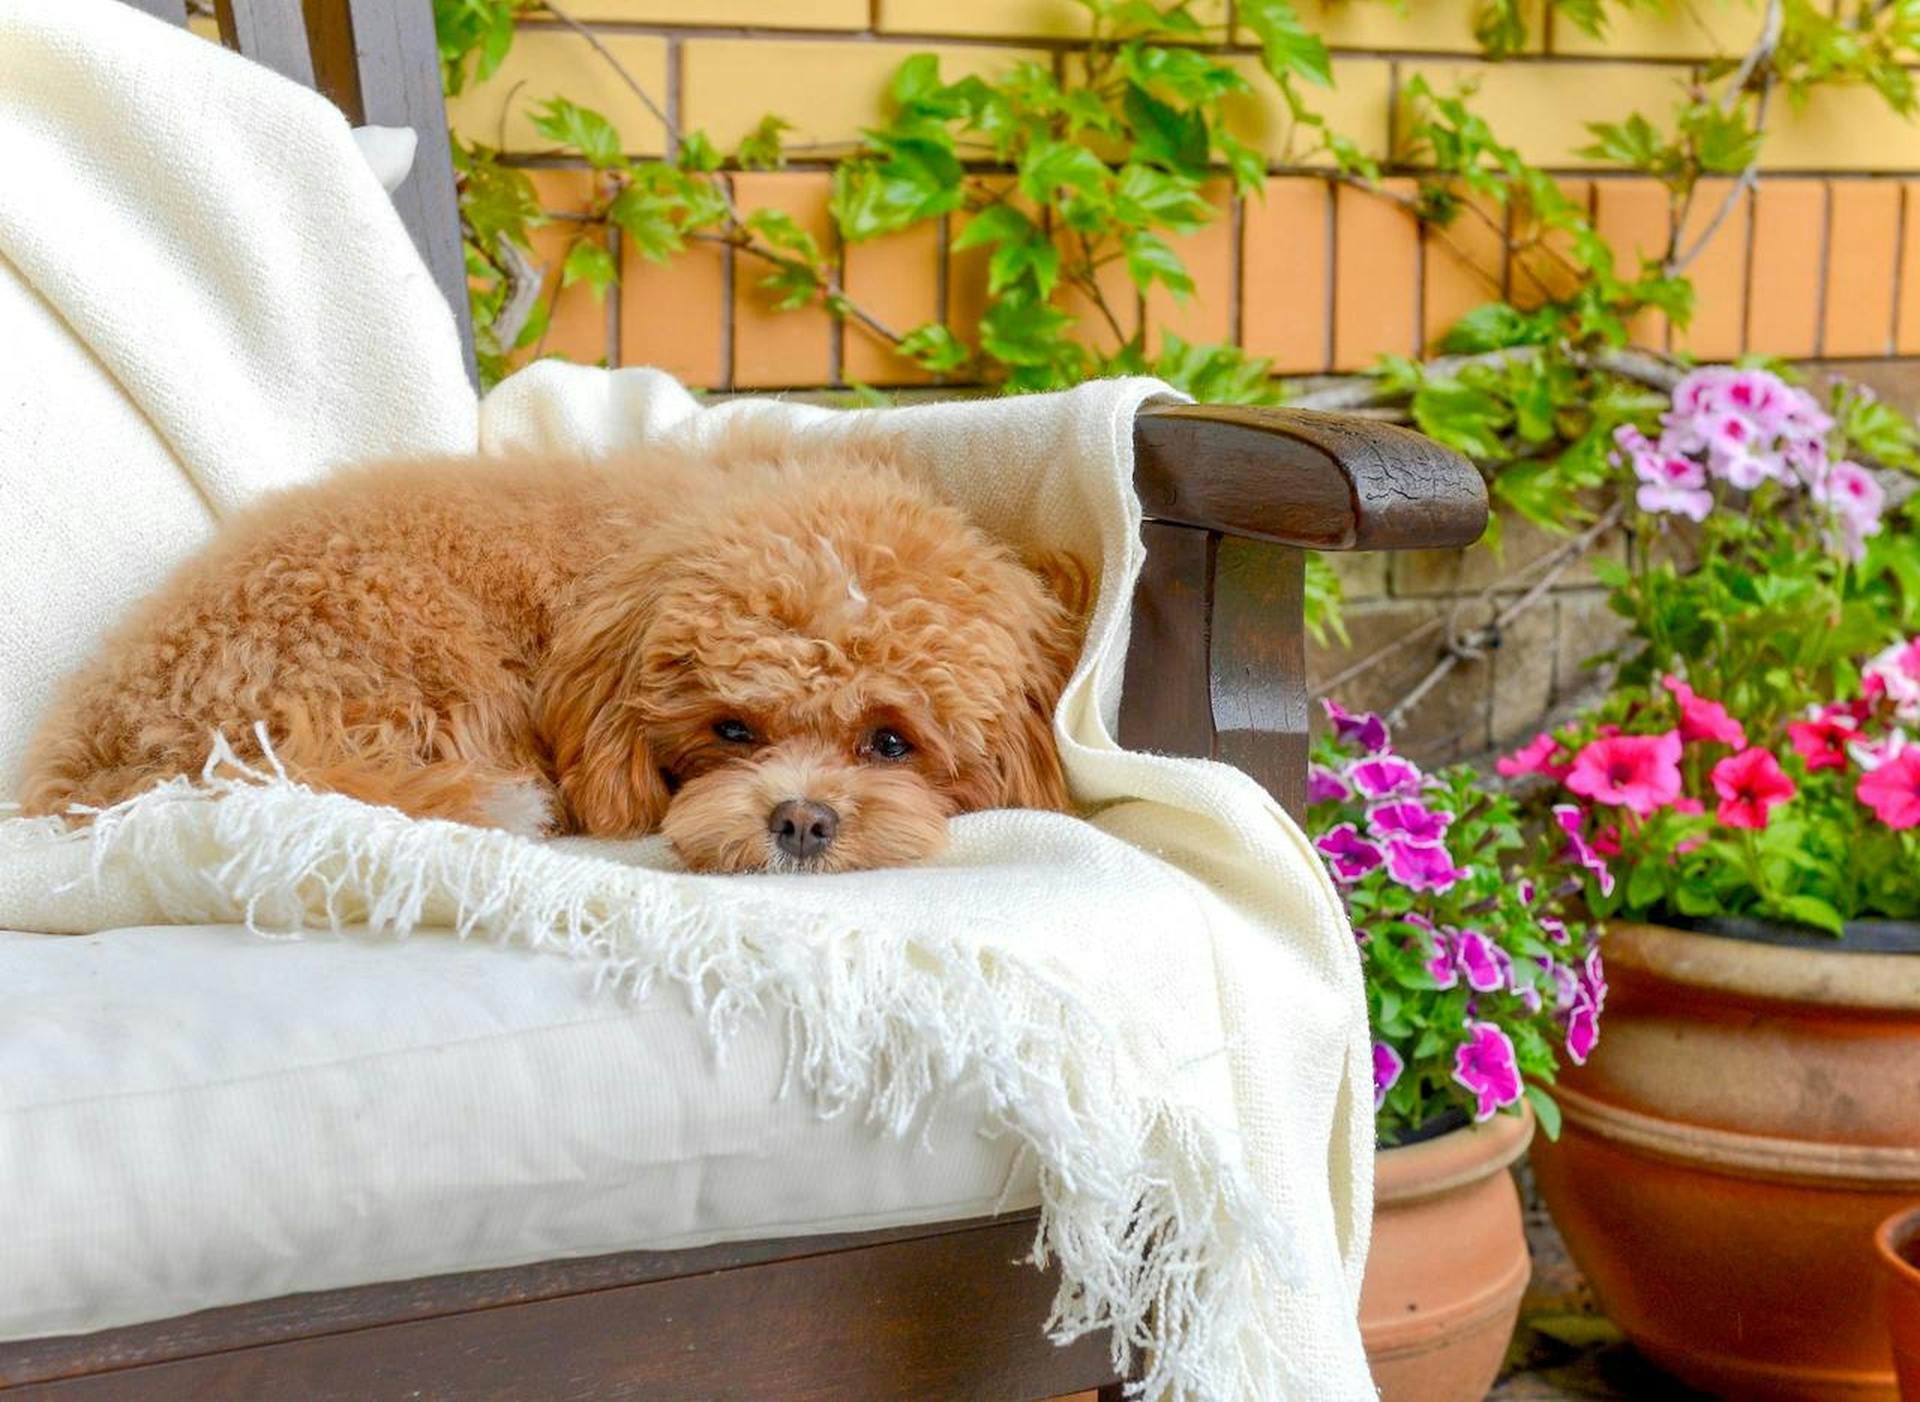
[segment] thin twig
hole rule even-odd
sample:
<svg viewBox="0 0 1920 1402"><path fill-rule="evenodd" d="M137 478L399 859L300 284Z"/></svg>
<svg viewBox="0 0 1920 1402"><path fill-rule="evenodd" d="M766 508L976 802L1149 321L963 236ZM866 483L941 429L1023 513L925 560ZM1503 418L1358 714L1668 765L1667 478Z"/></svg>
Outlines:
<svg viewBox="0 0 1920 1402"><path fill-rule="evenodd" d="M542 0L541 7L559 23L586 40L614 69L625 85L660 123L677 146L680 134L665 112L624 65L592 30L552 3Z"/></svg>

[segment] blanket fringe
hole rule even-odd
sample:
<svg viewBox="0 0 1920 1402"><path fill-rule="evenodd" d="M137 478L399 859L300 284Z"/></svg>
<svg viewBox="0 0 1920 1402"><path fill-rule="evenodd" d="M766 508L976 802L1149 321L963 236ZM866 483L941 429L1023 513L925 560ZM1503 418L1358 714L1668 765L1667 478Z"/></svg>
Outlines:
<svg viewBox="0 0 1920 1402"><path fill-rule="evenodd" d="M1236 1142L1170 1092L1175 1068L1142 1066L1085 1050L1129 1045L1046 961L997 937L913 933L789 909L740 887L552 849L509 834L423 820L299 786L278 769L247 766L221 741L199 782L178 778L94 815L90 866L96 880L136 873L171 919L238 919L258 933L294 936L317 923L337 931L360 925L399 938L426 928L564 954L594 966L597 982L635 1000L669 984L690 999L718 1053L746 1016L778 1017L790 1029L790 1075L828 1115L852 1112L897 1137L914 1132L940 1093L981 1092L992 1129L1010 1133L1037 1162L1042 1208L1030 1263L1061 1271L1046 1331L1057 1344L1110 1329L1113 1364L1135 1398L1247 1399L1312 1396L1260 1323L1260 1301L1302 1283L1283 1223L1247 1180ZM2 823L7 847L70 840L39 820Z"/></svg>

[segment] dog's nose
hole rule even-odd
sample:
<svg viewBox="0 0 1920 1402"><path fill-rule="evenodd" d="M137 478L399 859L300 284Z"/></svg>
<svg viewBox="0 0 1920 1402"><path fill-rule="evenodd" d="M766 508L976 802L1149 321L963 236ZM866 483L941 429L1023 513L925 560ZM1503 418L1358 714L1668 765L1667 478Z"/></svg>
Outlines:
<svg viewBox="0 0 1920 1402"><path fill-rule="evenodd" d="M774 807L768 818L768 830L781 850L795 857L806 859L816 857L829 847L837 833L838 815L830 806L809 800L787 800Z"/></svg>

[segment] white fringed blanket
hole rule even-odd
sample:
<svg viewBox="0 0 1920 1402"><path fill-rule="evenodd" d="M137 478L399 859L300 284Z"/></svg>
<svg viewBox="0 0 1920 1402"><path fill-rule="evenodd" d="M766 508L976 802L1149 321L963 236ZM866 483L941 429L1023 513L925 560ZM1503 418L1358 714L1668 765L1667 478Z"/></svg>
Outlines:
<svg viewBox="0 0 1920 1402"><path fill-rule="evenodd" d="M1357 958L1332 889L1293 823L1245 776L1217 764L1122 752L1113 741L1132 584L1142 561L1129 446L1135 410L1165 389L1149 381L1108 381L1058 396L852 414L756 400L704 409L663 374L544 365L521 372L479 406L479 447L610 452L657 439L771 435L809 451L851 435L880 437L991 530L1100 561L1102 582L1085 654L1055 718L1068 776L1088 822L1032 813L960 819L951 851L928 869L808 879L690 877L659 852L548 843L405 818L259 774L252 783L174 784L113 810L77 837L27 819L0 823L0 929L81 932L160 922L248 921L265 930L365 925L391 936L445 931L579 957L606 974L607 998L675 986L701 1010L717 1043L748 1018L776 1019L789 1036L796 1091L904 1135L939 1097L973 1093L1038 1162L1043 1213L1035 1257L1062 1267L1051 1327L1063 1337L1112 1325L1118 1346L1146 1350L1149 1396L1370 1398L1354 1315L1371 1205L1370 1074ZM0 0L0 150L25 154L0 192L0 308L26 309L0 333L0 369L32 384L35 413L0 416L0 488L87 552L80 567L51 551L0 564L0 585L66 608L61 626L0 632L0 723L11 746L74 653L235 504L370 452L470 445L477 430L450 324L338 117L313 97L103 0ZM36 1167L8 1112L59 1088L10 1086L0 989L0 1178ZM135 174L110 145L128 134L155 150ZM175 514L156 534L147 500Z"/></svg>

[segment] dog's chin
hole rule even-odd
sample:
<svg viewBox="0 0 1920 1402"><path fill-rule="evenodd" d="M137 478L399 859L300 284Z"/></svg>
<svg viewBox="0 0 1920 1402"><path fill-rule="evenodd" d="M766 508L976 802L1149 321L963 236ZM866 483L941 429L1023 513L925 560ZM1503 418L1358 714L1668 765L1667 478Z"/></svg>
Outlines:
<svg viewBox="0 0 1920 1402"><path fill-rule="evenodd" d="M684 785L669 804L661 829L685 866L696 873L830 874L912 864L935 856L947 846L947 810L940 798L918 780L904 774L851 770L811 787L812 793L792 794L768 785L771 777L758 766L740 764L702 776ZM829 804L839 816L839 830L829 846L815 855L801 858L782 849L769 832L768 817L774 805L795 796Z"/></svg>

